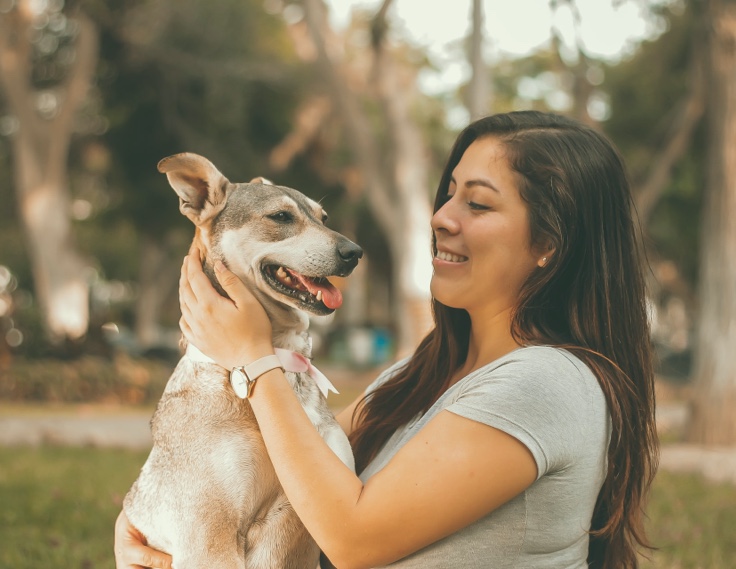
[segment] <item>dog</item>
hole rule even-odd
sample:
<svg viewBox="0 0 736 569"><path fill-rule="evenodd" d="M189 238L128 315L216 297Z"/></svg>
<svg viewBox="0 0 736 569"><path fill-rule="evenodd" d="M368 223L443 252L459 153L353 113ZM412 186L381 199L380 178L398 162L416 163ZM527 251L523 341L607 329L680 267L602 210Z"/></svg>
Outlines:
<svg viewBox="0 0 736 569"><path fill-rule="evenodd" d="M151 421L153 448L139 475L124 499L124 510L130 522L144 535L149 545L172 555L176 569L314 569L319 564L319 549L291 507L275 475L249 402L236 393L226 370L208 359L190 344L166 385ZM307 333L309 315L330 315L342 302L341 292L329 282L328 277L349 275L362 257L362 248L325 225L326 215L319 204L293 189L274 185L259 177L248 183L230 183L208 159L188 152L163 159L158 166L180 198L180 211L196 225L193 245L200 250L203 268L213 285L224 295L214 275L214 264L220 259L259 299L271 319L274 347L300 365L285 374L310 419L329 446L344 463L354 470L354 461L349 442L327 406L322 377L309 362L311 346Z"/></svg>

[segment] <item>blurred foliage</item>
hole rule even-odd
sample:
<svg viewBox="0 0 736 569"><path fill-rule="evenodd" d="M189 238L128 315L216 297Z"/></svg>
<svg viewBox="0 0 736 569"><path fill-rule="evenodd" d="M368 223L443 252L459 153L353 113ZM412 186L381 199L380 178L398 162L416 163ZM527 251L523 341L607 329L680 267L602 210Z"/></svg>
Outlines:
<svg viewBox="0 0 736 569"><path fill-rule="evenodd" d="M676 474L660 471L653 484L651 496L647 505L647 534L652 543L658 550L652 553L650 560L642 562L641 569L683 569L690 568L727 569L733 567L736 559L736 489L729 483L711 483L696 475Z"/></svg>
<svg viewBox="0 0 736 569"><path fill-rule="evenodd" d="M298 188L327 207L333 228L347 233L362 245L371 261L372 279L391 279L387 245L362 197L345 186L345 172L353 166L336 109L331 111L301 153L295 156L285 171L273 171L269 153L290 133L301 105L326 91L313 64L297 56L286 20L274 6L282 4L257 0L82 0L74 4L85 9L99 27L101 54L94 85L82 113L70 154L70 180L77 206L75 228L77 244L93 267L88 276L93 288L91 335L100 341L100 324L112 320L133 329L136 318L135 302L143 287L156 285L143 272L141 260L146 247L156 247L174 268L188 247L193 225L179 213L176 196L155 166L160 159L175 152L192 151L207 156L232 181L245 181L259 174ZM590 79L610 110L601 125L621 149L631 169L635 185L643 180L672 120L672 110L687 90L689 57L695 24L690 1L653 6L652 10L666 32L653 41L645 42L617 65L591 61ZM699 129L685 157L681 160L648 225L654 256L673 260L691 284L697 271L698 216L703 175L703 129ZM571 83L570 72L548 46L528 57L496 61L492 70L495 111L532 108L564 112ZM15 212L8 139L0 135L0 198L7 207L0 208L0 264L9 267L16 279L19 304L12 317L26 338L14 353L34 358L49 353L36 329L37 309L30 296L31 272ZM432 194L455 132L447 125L446 110L463 98L460 92L418 98L412 113L428 141L432 167L428 191ZM370 68L368 25L372 14L357 11L346 36L344 58L364 74ZM394 48L402 61L418 71L433 66L424 48L413 46L394 35ZM159 320L165 326L175 327L179 312L174 290L164 301ZM126 289L118 298L93 296L113 286ZM367 92L363 102L371 117L379 114ZM54 71L47 60L44 64L49 82Z"/></svg>
<svg viewBox="0 0 736 569"><path fill-rule="evenodd" d="M134 280L137 273L135 258L127 260L125 273L113 259L126 259L121 250L126 244L140 251L142 236L148 236L166 246L172 231L192 235L192 225L178 212L178 199L155 166L160 159L176 152L191 151L206 155L230 180L239 181L263 174L269 149L287 133L297 97L287 70L291 66L290 43L280 18L265 13L260 2L232 0L161 2L141 0L134 2L108 2L94 5L92 12L101 30L101 57L96 88L104 103L103 112L109 128L100 140L79 141L78 156L81 167L96 174L107 193L95 224L88 224L84 241L92 255L101 262L105 275ZM109 236L121 243L108 259L104 242ZM180 258L186 250L186 240L178 238L171 254ZM260 73L247 73L252 67Z"/></svg>
<svg viewBox="0 0 736 569"><path fill-rule="evenodd" d="M678 109L678 104L689 91L692 44L697 32L696 3L687 2L659 7L658 14L666 31L654 41L646 41L628 58L616 65L608 65L605 69L605 80L602 85L610 100L611 116L604 124L604 129L619 147L627 162L635 187L643 182ZM674 261L690 285L696 282L699 239L699 223L705 174L705 150L706 144L705 121L700 121L685 155L675 166L671 180L653 211L647 229L651 238L650 249L657 257Z"/></svg>
<svg viewBox="0 0 736 569"><path fill-rule="evenodd" d="M86 355L71 361L62 361L47 359L16 359L11 369L0 369L0 400L18 402L82 403L152 404L158 401L173 369L172 363L150 359L133 359L121 354L111 359Z"/></svg>

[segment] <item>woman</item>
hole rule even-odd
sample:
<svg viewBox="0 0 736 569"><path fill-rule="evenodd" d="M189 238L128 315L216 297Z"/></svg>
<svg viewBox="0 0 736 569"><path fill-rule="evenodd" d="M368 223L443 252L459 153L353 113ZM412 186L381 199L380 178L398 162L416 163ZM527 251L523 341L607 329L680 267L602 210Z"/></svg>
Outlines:
<svg viewBox="0 0 736 569"><path fill-rule="evenodd" d="M613 569L637 567L636 547L645 545L641 508L656 468L653 383L643 281L628 183L621 158L609 142L592 129L558 116L530 111L491 116L471 124L458 137L440 181L432 220L434 260L431 287L436 325L409 359L390 368L338 417L354 448L359 477L342 465L312 428L279 369L260 377L250 400L278 476L292 505L328 558L339 568L368 567L596 567ZM272 353L270 325L261 307L232 273L219 266L218 278L233 301L217 296L195 261L184 261L181 295L183 335L226 368L242 365ZM118 568L142 565L168 568L169 558L147 548L122 514L115 529Z"/></svg>

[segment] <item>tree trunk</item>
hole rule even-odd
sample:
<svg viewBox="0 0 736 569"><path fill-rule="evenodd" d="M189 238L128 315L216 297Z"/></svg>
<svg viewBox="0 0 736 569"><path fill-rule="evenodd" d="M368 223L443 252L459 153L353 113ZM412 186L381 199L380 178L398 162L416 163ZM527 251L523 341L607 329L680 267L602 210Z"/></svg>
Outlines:
<svg viewBox="0 0 736 569"><path fill-rule="evenodd" d="M138 346L144 350L160 345L162 341L160 318L162 305L174 292L178 282L179 257L171 254L170 250L157 239L151 236L143 236L141 244L140 260L138 282L139 289L136 301L135 312L135 335Z"/></svg>
<svg viewBox="0 0 736 569"><path fill-rule="evenodd" d="M353 156L363 176L367 202L389 245L394 275L392 286L395 303L395 322L398 333L397 348L399 355L411 353L429 328L431 322L429 282L431 276L430 241L430 224L431 212L427 190L427 153L418 128L411 118L410 106L413 83L409 86L400 68L382 45L387 24L385 18L392 0L384 0L373 22L374 64L371 84L375 86L383 120L382 125L390 142L390 148L385 148L373 131L371 123L362 106L361 96L349 88L340 61L329 52L326 39L330 37L322 0L305 0L305 18L316 53L318 64L344 122Z"/></svg>
<svg viewBox="0 0 736 569"><path fill-rule="evenodd" d="M695 389L690 437L693 441L708 444L736 444L736 226L733 219L736 208L736 0L709 0L707 16L709 35L709 71L708 84L709 141L707 189L702 226L699 286L700 309L695 362Z"/></svg>
<svg viewBox="0 0 736 569"><path fill-rule="evenodd" d="M636 190L634 198L637 212L642 225L646 226L653 211L670 181L673 169L685 154L690 146L695 129L700 124L705 112L706 96L706 72L704 63L705 39L702 26L697 26L697 31L690 40L689 85L688 91L677 105L663 144L653 159L645 180ZM698 18L702 24L702 16L698 14Z"/></svg>
<svg viewBox="0 0 736 569"><path fill-rule="evenodd" d="M88 287L83 270L85 266L82 260L77 254L72 243L71 223L69 218L70 198L65 179L60 168L51 166L52 158L43 155L42 145L34 144L22 131L13 140L14 166L20 216L26 239L32 266L36 296L44 315L46 329L51 341L60 341L66 338L74 340L86 334L89 319L88 300Z"/></svg>
<svg viewBox="0 0 736 569"><path fill-rule="evenodd" d="M467 100L467 107L472 121L488 114L491 107L491 86L489 78L489 69L483 55L484 39L484 17L482 0L473 0L471 17L472 25L468 58L471 66L471 77L468 85Z"/></svg>
<svg viewBox="0 0 736 569"><path fill-rule="evenodd" d="M36 297L41 307L48 336L54 342L80 338L86 333L89 321L88 288L83 269L85 264L76 251L73 242L70 215L70 196L67 183L67 156L76 111L86 95L97 60L97 36L93 23L81 13L75 18L78 28L74 61L65 82L49 94L55 98L56 106L51 118L41 118L36 109L37 94L32 83L33 57L30 32L35 16L30 1L16 2L16 7L7 14L0 16L0 83L4 89L10 111L18 118L19 128L12 140L15 183L21 219L31 259Z"/></svg>
<svg viewBox="0 0 736 569"><path fill-rule="evenodd" d="M373 73L391 145L391 185L395 189L396 199L390 213L395 220L396 231L388 237L394 270L394 291L397 297L396 309L398 337L397 342L399 357L412 354L421 339L429 332L432 324L430 306L431 293L429 287L432 271L430 250L432 213L428 196L428 175L427 150L419 127L411 118L412 95L415 91L415 79L387 51L384 45L384 37L388 26L385 19L391 0L385 0L374 20L374 66ZM383 31L382 35L376 32L375 28Z"/></svg>

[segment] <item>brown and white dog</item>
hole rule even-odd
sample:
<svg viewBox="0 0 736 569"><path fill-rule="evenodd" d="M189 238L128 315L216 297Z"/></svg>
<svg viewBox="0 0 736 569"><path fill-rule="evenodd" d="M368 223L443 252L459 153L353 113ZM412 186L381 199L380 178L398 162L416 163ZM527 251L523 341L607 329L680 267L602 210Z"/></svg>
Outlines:
<svg viewBox="0 0 736 569"><path fill-rule="evenodd" d="M130 522L145 535L149 545L172 555L176 569L258 568L314 569L318 564L319 550L292 509L279 484L248 401L238 397L229 383L229 372L202 355L194 346L189 345L169 380L151 422L153 448L139 476L124 499L124 509ZM219 291L213 268L218 259L241 278L263 304L272 322L274 347L293 359L308 363L311 347L307 334L308 314L327 315L342 303L341 293L326 279L331 276L348 276L362 255L362 248L324 225L326 216L321 206L294 189L275 186L259 178L248 183L232 184L205 158L188 152L163 159L158 165L180 198L180 209L196 226L194 245L202 252L204 269ZM328 408L312 365L303 365L303 372L286 371L287 377L312 423L345 465L355 468L349 441Z"/></svg>

